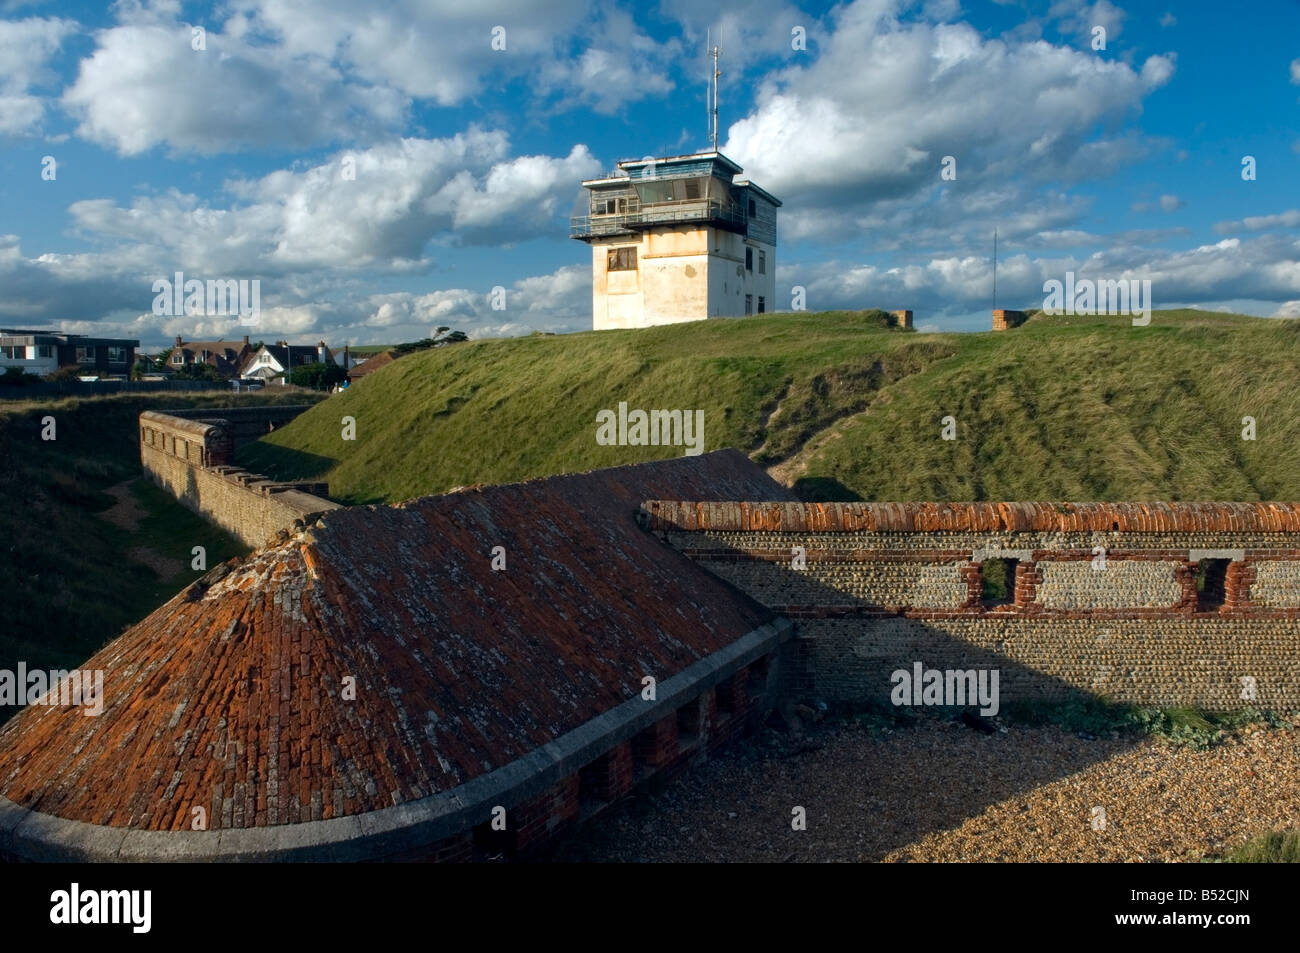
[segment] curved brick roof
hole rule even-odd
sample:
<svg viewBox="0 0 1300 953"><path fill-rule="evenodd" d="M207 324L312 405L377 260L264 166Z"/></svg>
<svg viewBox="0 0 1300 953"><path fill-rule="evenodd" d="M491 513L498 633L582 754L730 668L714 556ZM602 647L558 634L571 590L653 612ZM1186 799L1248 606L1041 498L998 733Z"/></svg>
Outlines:
<svg viewBox="0 0 1300 953"><path fill-rule="evenodd" d="M650 529L849 532L854 531L906 532L1101 531L1152 532L1243 531L1300 532L1300 502L1150 502L1140 503L998 502L952 503L909 502L901 503L693 502L654 500L643 504L643 522Z"/></svg>
<svg viewBox="0 0 1300 953"><path fill-rule="evenodd" d="M445 791L510 762L640 693L644 673L664 680L766 623L771 614L636 527L637 505L651 496L788 499L788 493L735 450L426 498L393 507L360 507L332 512L295 537L215 571L136 625L80 667L104 670L105 708L98 718L72 708L28 707L0 730L0 796L39 813L116 828L167 831L189 829L192 807L205 806L211 829L263 827L362 814ZM491 549L506 547L507 571L491 571ZM356 701L341 697L344 677L356 678Z"/></svg>

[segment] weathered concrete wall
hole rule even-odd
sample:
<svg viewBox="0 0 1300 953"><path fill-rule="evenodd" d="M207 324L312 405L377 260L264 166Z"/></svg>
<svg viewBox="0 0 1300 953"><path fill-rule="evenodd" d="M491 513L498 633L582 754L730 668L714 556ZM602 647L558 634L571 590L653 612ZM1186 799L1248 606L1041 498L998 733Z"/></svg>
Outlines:
<svg viewBox="0 0 1300 953"><path fill-rule="evenodd" d="M182 418L169 413L146 411L140 415L140 443L142 467L147 477L177 498L184 506L230 532L251 547L259 548L280 531L289 529L297 522L308 522L321 513L340 507L326 498L327 484L316 482L277 482L233 465L234 434L240 427L209 411L203 421ZM245 431L259 424L257 415L247 415L243 424Z"/></svg>
<svg viewBox="0 0 1300 953"><path fill-rule="evenodd" d="M920 662L928 669L998 669L1002 703L1097 695L1141 705L1189 705L1216 710L1253 706L1291 710L1300 705L1300 508L1295 504L1149 504L1168 511L1155 513L1106 504L987 504L991 509L961 513L962 504L907 504L917 510L888 510L903 504L693 504L649 502L643 508L643 524L702 565L764 604L797 620L800 660L793 689L835 702L856 703L889 699L892 673ZM1005 604L984 597L984 566L992 559L1017 560ZM1221 590L1197 575L1206 559L1220 561ZM1060 528L1052 528L1052 507L1060 507ZM997 507L1048 509L999 513Z"/></svg>

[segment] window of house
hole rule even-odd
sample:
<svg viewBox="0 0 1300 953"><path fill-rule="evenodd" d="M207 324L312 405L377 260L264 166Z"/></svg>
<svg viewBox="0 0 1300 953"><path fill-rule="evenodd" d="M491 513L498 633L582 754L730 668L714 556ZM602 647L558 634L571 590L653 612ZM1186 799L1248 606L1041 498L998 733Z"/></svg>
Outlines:
<svg viewBox="0 0 1300 953"><path fill-rule="evenodd" d="M758 266L758 274L766 274L766 251L759 249Z"/></svg>
<svg viewBox="0 0 1300 953"><path fill-rule="evenodd" d="M1196 571L1197 597L1197 610L1203 612L1217 611L1226 602L1226 575L1231 559L1204 559L1199 561Z"/></svg>
<svg viewBox="0 0 1300 953"><path fill-rule="evenodd" d="M753 295L745 295L745 314L749 315L753 313Z"/></svg>
<svg viewBox="0 0 1300 953"><path fill-rule="evenodd" d="M748 272L753 270L753 249L750 247L746 247L745 254L745 268Z"/></svg>
<svg viewBox="0 0 1300 953"><path fill-rule="evenodd" d="M37 358L49 359L53 357L53 345L36 345Z"/></svg>
<svg viewBox="0 0 1300 953"><path fill-rule="evenodd" d="M125 363L126 359L126 352L124 347L114 347L110 346L108 349L108 361L111 363Z"/></svg>
<svg viewBox="0 0 1300 953"><path fill-rule="evenodd" d="M982 603L986 608L1014 604L1016 571L1018 564L1018 559L986 559L982 565L982 578L983 582Z"/></svg>
<svg viewBox="0 0 1300 953"><path fill-rule="evenodd" d="M26 353L26 346L4 346L0 348L0 356L13 360L24 360Z"/></svg>
<svg viewBox="0 0 1300 953"><path fill-rule="evenodd" d="M173 352L171 359L171 363L177 365L183 364L184 361L183 352L178 349Z"/></svg>
<svg viewBox="0 0 1300 953"><path fill-rule="evenodd" d="M210 356L210 352L206 350L202 350L200 353L200 360L206 362Z"/></svg>
<svg viewBox="0 0 1300 953"><path fill-rule="evenodd" d="M757 313L761 314L765 313L765 297L759 295L758 302Z"/></svg>
<svg viewBox="0 0 1300 953"><path fill-rule="evenodd" d="M76 350L77 358L77 363L93 363L95 360L95 348L92 346L78 346Z"/></svg>
<svg viewBox="0 0 1300 953"><path fill-rule="evenodd" d="M637 266L636 246L609 249L608 256L607 271L636 270Z"/></svg>

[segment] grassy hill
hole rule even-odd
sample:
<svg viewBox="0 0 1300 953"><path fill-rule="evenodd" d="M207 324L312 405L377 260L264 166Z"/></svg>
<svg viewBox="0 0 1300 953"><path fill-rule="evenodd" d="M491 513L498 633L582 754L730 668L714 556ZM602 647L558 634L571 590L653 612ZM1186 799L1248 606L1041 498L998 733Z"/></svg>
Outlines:
<svg viewBox="0 0 1300 953"><path fill-rule="evenodd" d="M1035 317L1020 328L996 334L924 334L892 329L880 312L824 312L693 323L660 328L471 342L402 357L245 450L242 464L281 477L327 478L333 496L345 502L393 501L473 483L493 483L680 455L681 448L596 445L596 413L626 400L630 408L704 409L706 449L739 446L807 499L928 500L1027 499L1300 499L1300 322L1185 310L1156 312L1148 327L1132 327L1129 317ZM1241 440L1243 415L1256 418L1257 440ZM941 440L942 417L956 418L957 440ZM356 419L356 440L341 440L343 416Z"/></svg>

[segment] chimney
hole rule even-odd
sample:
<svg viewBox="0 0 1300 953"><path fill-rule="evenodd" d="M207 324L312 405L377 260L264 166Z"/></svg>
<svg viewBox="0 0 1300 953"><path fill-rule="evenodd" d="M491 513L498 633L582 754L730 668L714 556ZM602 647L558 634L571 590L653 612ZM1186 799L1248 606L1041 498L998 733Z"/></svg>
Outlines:
<svg viewBox="0 0 1300 953"><path fill-rule="evenodd" d="M342 366L345 371L351 369L350 346L345 344L343 351L343 362Z"/></svg>
<svg viewBox="0 0 1300 953"><path fill-rule="evenodd" d="M183 346L183 342L181 336L177 335L175 339L175 347L179 348Z"/></svg>
<svg viewBox="0 0 1300 953"><path fill-rule="evenodd" d="M243 338L243 342L244 346L249 346L250 344L249 336L246 334Z"/></svg>
<svg viewBox="0 0 1300 953"><path fill-rule="evenodd" d="M326 354L327 349L325 344L322 339L317 346L317 358L320 363L325 363L327 359Z"/></svg>

